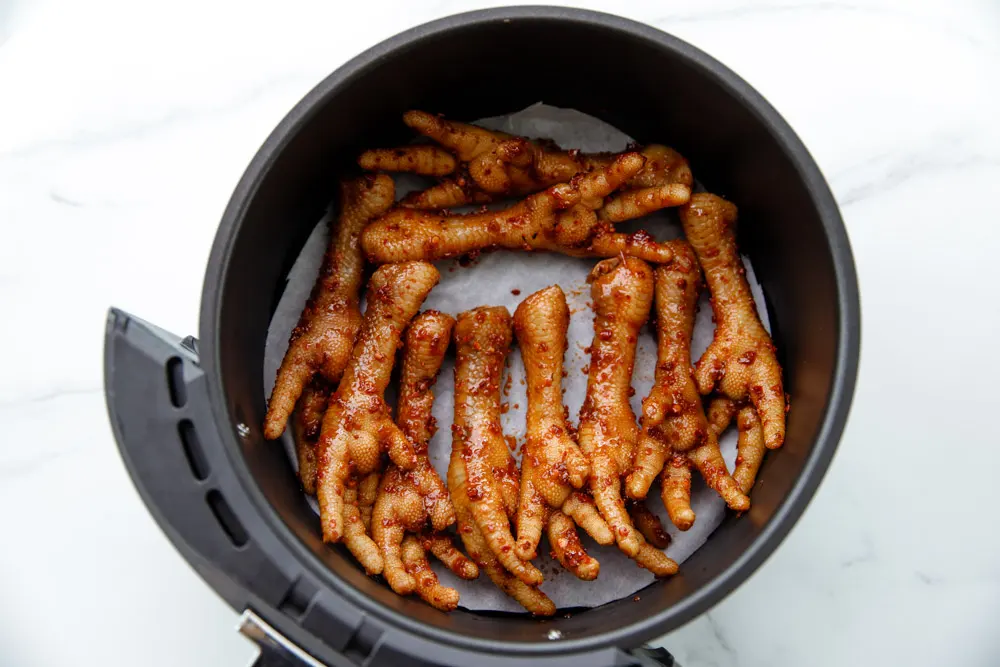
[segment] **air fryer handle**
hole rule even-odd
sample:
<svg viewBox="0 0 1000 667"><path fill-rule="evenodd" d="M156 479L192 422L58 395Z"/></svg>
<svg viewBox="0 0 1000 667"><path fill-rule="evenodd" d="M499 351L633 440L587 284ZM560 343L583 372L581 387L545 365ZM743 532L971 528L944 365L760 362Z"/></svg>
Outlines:
<svg viewBox="0 0 1000 667"><path fill-rule="evenodd" d="M629 652L631 658L635 660L636 667L681 667L676 661L672 654L662 647L656 647L644 646L637 649L634 649Z"/></svg>
<svg viewBox="0 0 1000 667"><path fill-rule="evenodd" d="M183 339L113 307L108 314L105 338L105 390L109 416L120 453L138 491L152 515L174 545L208 583L236 609L245 608L256 596L281 597L289 582L248 535L240 519L245 502L231 478L209 405L205 376L199 364L197 341L190 337Z"/></svg>
<svg viewBox="0 0 1000 667"><path fill-rule="evenodd" d="M199 533L198 537L204 539L219 531L206 523L191 530L189 521L207 515L205 480L211 472L204 445L207 429L196 429L197 413L204 409L204 377L198 361L196 340L181 338L113 307L109 311L105 335L105 390L108 413L120 453L138 491L151 513L173 542L195 548L188 533Z"/></svg>

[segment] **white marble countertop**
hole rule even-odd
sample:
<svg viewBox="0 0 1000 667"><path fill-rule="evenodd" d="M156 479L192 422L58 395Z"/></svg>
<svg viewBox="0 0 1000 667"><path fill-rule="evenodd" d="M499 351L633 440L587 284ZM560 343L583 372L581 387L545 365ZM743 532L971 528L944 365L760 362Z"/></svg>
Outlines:
<svg viewBox="0 0 1000 667"><path fill-rule="evenodd" d="M0 546L0 664L243 665L254 651L233 629L236 617L189 569L153 523L121 466L104 412L101 355L105 309L113 303L180 334L196 332L202 275L218 219L244 167L273 126L321 78L362 49L419 22L490 2L288 2L256 9L256 3L195 1L153 5L115 0L83 2L0 0L0 290L4 319L0 337L8 360L0 377ZM815 500L792 534L755 576L710 613L662 639L685 666L909 665L994 665L1000 663L1000 554L995 482L1000 460L997 409L1000 247L1000 136L998 115L1000 5L983 2L676 0L672 2L588 2L583 5L622 13L674 33L721 59L761 91L795 127L829 179L849 227L862 287L863 359L852 415L838 455Z"/></svg>

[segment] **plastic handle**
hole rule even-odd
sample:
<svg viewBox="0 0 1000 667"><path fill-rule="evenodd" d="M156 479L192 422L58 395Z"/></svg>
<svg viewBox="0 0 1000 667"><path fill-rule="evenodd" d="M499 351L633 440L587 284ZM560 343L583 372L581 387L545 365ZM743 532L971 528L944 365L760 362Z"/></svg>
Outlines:
<svg viewBox="0 0 1000 667"><path fill-rule="evenodd" d="M137 490L155 519L177 548L209 583L237 609L248 603L248 591L240 590L240 585L250 580L281 595L288 585L250 538L233 505L235 500L226 485L227 472L217 438L217 432L209 414L204 374L198 363L197 342L192 338L183 339L119 310L109 310L105 343L105 384L108 412L120 452Z"/></svg>

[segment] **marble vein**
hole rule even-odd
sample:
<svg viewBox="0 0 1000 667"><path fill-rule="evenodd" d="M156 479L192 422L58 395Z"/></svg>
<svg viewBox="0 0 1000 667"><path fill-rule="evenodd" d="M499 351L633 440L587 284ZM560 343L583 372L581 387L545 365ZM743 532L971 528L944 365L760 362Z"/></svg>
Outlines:
<svg viewBox="0 0 1000 667"><path fill-rule="evenodd" d="M79 207L84 206L84 202L77 201L64 196L55 191L49 191L49 198L53 201L57 203L76 208Z"/></svg>
<svg viewBox="0 0 1000 667"><path fill-rule="evenodd" d="M945 582L944 578L940 576L926 573L921 571L916 571L914 574L917 579L922 583L928 586L935 586Z"/></svg>
<svg viewBox="0 0 1000 667"><path fill-rule="evenodd" d="M860 552L844 560L840 564L841 568L848 569L864 564L872 563L876 558L875 544L870 535L862 535L861 541L861 548Z"/></svg>
<svg viewBox="0 0 1000 667"><path fill-rule="evenodd" d="M731 664L735 667L739 665L739 656L727 639L723 627L711 613L706 613L704 618L708 621L712 634L719 645L731 659Z"/></svg>
<svg viewBox="0 0 1000 667"><path fill-rule="evenodd" d="M955 143L953 139L915 152L904 150L896 150L865 159L831 178L831 185L835 191L838 204L844 209L872 197L890 195L897 188L913 180L934 176L941 173L979 169L1000 169L1000 151L994 154L971 151L955 150Z"/></svg>

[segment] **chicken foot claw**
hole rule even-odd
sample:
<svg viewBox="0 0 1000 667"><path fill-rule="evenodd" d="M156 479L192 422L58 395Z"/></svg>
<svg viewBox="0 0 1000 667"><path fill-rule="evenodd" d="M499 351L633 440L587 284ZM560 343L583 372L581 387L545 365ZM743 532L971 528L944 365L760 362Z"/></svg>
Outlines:
<svg viewBox="0 0 1000 667"><path fill-rule="evenodd" d="M785 436L786 400L782 385L781 370L772 340L760 321L736 244L734 230L738 212L735 205L715 195L705 193L696 195L679 211L686 237L696 252L712 296L712 306L716 327L714 339L696 365L695 377L700 393L706 395L715 390L740 404L750 401L760 418L766 447L770 449L781 447Z"/></svg>
<svg viewBox="0 0 1000 667"><path fill-rule="evenodd" d="M584 487L590 472L589 463L569 433L562 396L563 359L567 348L566 332L569 324L569 312L564 293L558 286L551 286L527 297L514 312L514 327L526 369L528 402L527 437L522 453L521 488L517 525L517 555L526 561L534 558L543 527L546 523L553 551L559 561L581 578L594 579L599 571L599 563L587 555L579 541L572 518L560 511L574 490ZM574 516L581 516L582 528L594 530L594 538L608 545L612 540L609 529L596 512L588 513L574 499Z"/></svg>
<svg viewBox="0 0 1000 667"><path fill-rule="evenodd" d="M664 208L682 205L688 201L692 192L693 177L687 162L679 153L669 147L655 144L645 147L641 152L646 159L646 163L642 170L627 183L628 189L615 195L608 201L600 212L601 218L613 222L620 222L640 217Z"/></svg>
<svg viewBox="0 0 1000 667"><path fill-rule="evenodd" d="M730 399L723 397L714 397L710 402L707 414L710 429L714 430L717 437L724 432L732 420L736 417L738 432L737 456L732 476L744 493L748 495L755 482L757 473L761 465L766 448L760 419L752 405L739 406Z"/></svg>
<svg viewBox="0 0 1000 667"><path fill-rule="evenodd" d="M629 402L630 382L634 366L636 346L640 330L647 320L653 297L653 270L635 257L600 261L589 276L595 313L594 330L586 396L581 410L578 436L581 449L591 462L590 489L601 514L608 524L620 550L660 577L677 572L677 564L660 551L649 545L633 524L626 509L621 487L621 479L631 468L639 432Z"/></svg>
<svg viewBox="0 0 1000 667"><path fill-rule="evenodd" d="M392 179L385 175L368 176L340 183L340 212L336 225L331 221L329 245L310 298L292 335L277 375L265 418L264 433L267 439L279 439L305 387L315 375L320 375L329 383L338 383L350 358L356 336L361 324L359 293L362 281L363 261L359 240L362 230L369 221L386 212L393 204L395 190Z"/></svg>
<svg viewBox="0 0 1000 667"><path fill-rule="evenodd" d="M658 355L653 388L644 400L641 421L642 431L632 470L625 485L630 498L644 499L653 480L663 469L662 496L672 522L681 530L689 530L695 518L690 506L690 467L696 467L709 485L735 510L743 511L749 508L749 500L729 474L719 449L716 432L710 429L694 379L690 359L690 348L700 287L700 273L694 251L684 240L670 241L674 256L673 264L655 269L655 293L658 340Z"/></svg>
<svg viewBox="0 0 1000 667"><path fill-rule="evenodd" d="M431 390L450 342L454 319L438 311L426 311L415 318L406 331L400 381L397 422L405 435L414 443L417 461L413 470L405 471L390 463L379 487L373 513L371 532L384 560L384 574L391 588L399 594L406 595L415 591L429 604L442 609L453 609L459 600L457 591L441 586L426 562L423 545L405 533L422 533L429 520L434 532L427 540L428 547L436 545L432 552L443 554L442 560L460 576L475 578L479 572L473 563L457 552L448 536L440 532L455 522L455 514L447 489L428 459L427 445L436 427L431 412L434 396Z"/></svg>
<svg viewBox="0 0 1000 667"><path fill-rule="evenodd" d="M671 539L664 529L660 519L651 511L642 500L630 500L625 504L633 523L643 536L647 542L657 549L665 549L669 546Z"/></svg>
<svg viewBox="0 0 1000 667"><path fill-rule="evenodd" d="M458 531L469 555L480 570L484 571L495 585L533 614L539 616L553 616L557 610L554 604L538 587L528 585L505 569L491 550L471 511L469 502L460 497L454 500L458 523ZM464 483L464 478L453 476L451 465L449 471L449 487L453 479L458 483ZM456 457L454 450L452 456L453 466Z"/></svg>
<svg viewBox="0 0 1000 667"><path fill-rule="evenodd" d="M458 606L459 594L455 589L441 585L425 554L429 550L438 555L431 543L426 546L415 535L408 535L402 543L401 552L402 563L407 573L414 581L414 587L419 596L430 605L442 611L452 611ZM456 575L466 579L475 579L478 575L478 569L475 564L457 551L452 544L451 538L445 535L435 535L431 540L444 540L457 557L450 561L440 558Z"/></svg>
<svg viewBox="0 0 1000 667"><path fill-rule="evenodd" d="M298 473L304 492L313 497L316 493L316 480L317 472L316 447L323 418L331 392L326 383L321 378L315 377L303 390L292 417L293 435L298 463Z"/></svg>
<svg viewBox="0 0 1000 667"><path fill-rule="evenodd" d="M384 567L384 561L377 546L368 533L368 528L362 515L364 503L360 487L366 483L368 479L373 477L377 486L378 478L378 473L373 473L360 482L353 480L344 491L343 500L344 533L342 539L348 549L362 565L368 575L382 574Z"/></svg>
<svg viewBox="0 0 1000 667"><path fill-rule="evenodd" d="M367 294L367 307L353 351L337 390L331 398L322 425L318 448L317 498L319 502L323 537L326 542L339 542L344 535L344 496L347 480L353 475L365 476L377 469L385 450L396 465L406 470L413 469L417 463L417 456L412 443L391 419L384 397L402 332L440 276L433 266L421 261L380 267L370 278Z"/></svg>
<svg viewBox="0 0 1000 667"><path fill-rule="evenodd" d="M444 176L455 172L457 165L455 158L447 151L439 147L427 145L415 145L402 148L390 149L374 149L366 151L361 156L358 162L362 169L373 171L406 172L429 176Z"/></svg>
<svg viewBox="0 0 1000 667"><path fill-rule="evenodd" d="M528 584L507 570L510 556L515 556L507 522L514 510L507 498L517 489L516 466L502 439L499 417L500 376L503 359L510 342L510 317L504 308L474 310L460 315L455 334L458 351L456 363L456 407L452 454L448 472L448 483L458 520L458 532L470 557L495 585L533 614L540 616L552 616L557 609L551 600L535 586ZM473 512L473 504L481 502L488 497L493 508L494 521L483 527ZM496 550L483 532L503 530L508 534L507 550ZM493 459L484 462L494 464L491 472L475 469L471 475L467 470L467 460ZM493 489L492 480L509 490ZM541 581L539 572L531 581Z"/></svg>
<svg viewBox="0 0 1000 667"><path fill-rule="evenodd" d="M459 519L460 533L472 558L496 581L492 571L501 566L528 586L537 586L543 579L541 572L517 555L509 524L516 511L518 482L517 467L502 433L500 421L500 386L503 363L511 342L511 316L504 307L484 307L461 313L456 324L455 403L452 452L448 473L448 485ZM476 530L488 550L484 551L472 529Z"/></svg>

